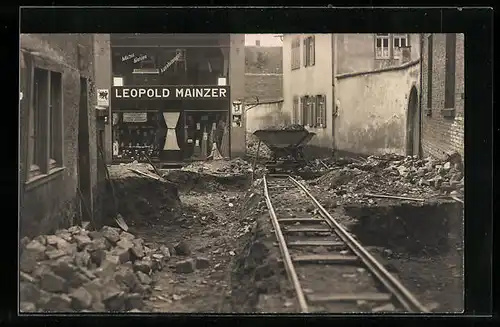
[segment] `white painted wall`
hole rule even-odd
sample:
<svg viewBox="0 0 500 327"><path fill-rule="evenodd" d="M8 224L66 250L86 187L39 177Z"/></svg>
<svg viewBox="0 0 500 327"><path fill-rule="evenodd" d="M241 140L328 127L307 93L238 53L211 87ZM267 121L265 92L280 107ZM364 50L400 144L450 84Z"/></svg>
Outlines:
<svg viewBox="0 0 500 327"><path fill-rule="evenodd" d="M283 89L284 103L283 110L292 114L293 106L293 97L296 96L326 94L326 104L327 128L309 128L310 131L316 133L316 137L313 138L309 144L324 147L331 148L333 144L332 127L332 108L333 104L332 93L332 34L315 34L315 65L310 67L304 67L303 56L303 39L312 34L285 34L283 42ZM300 69L291 71L291 43L295 36L301 37L301 45L300 49L301 65Z"/></svg>

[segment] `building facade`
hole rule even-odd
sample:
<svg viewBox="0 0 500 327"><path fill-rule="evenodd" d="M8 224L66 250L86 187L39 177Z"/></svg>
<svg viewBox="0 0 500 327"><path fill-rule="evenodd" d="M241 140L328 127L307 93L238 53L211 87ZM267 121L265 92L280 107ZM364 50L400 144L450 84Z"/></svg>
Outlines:
<svg viewBox="0 0 500 327"><path fill-rule="evenodd" d="M429 155L437 157L442 157L451 152L457 152L464 156L464 104L465 100L464 87L464 34L453 34L426 34L423 38L422 65L422 81L421 90L422 94L421 109L421 121L422 147L423 155Z"/></svg>
<svg viewBox="0 0 500 327"><path fill-rule="evenodd" d="M60 227L66 227L81 220L89 221L91 216L99 220L103 174L99 167L98 151L99 131L104 129L95 111L94 62L94 38L92 34L21 34L20 39L20 146L19 150L20 176L20 210L19 214L21 235L33 236L42 233L49 233Z"/></svg>
<svg viewBox="0 0 500 327"><path fill-rule="evenodd" d="M418 35L404 34L283 34L283 78L284 108L290 112L294 123L301 124L316 134L311 143L310 149L325 152L335 150L366 154L385 152L406 153L409 147L408 142L412 124L408 123L408 116L409 105L418 109L420 39Z"/></svg>
<svg viewBox="0 0 500 327"><path fill-rule="evenodd" d="M245 145L244 120L241 110L244 99L244 35L214 34L111 34L108 41L102 39L100 52L103 59L99 64L105 67L107 62L110 68L102 70L109 73L108 77L103 75L97 80L98 86L109 93L109 102L104 103L108 109L109 121L106 138L108 143L106 148L108 161L117 162L146 161L148 156L153 162L168 163L177 163L208 158L214 145L224 157L244 156Z"/></svg>

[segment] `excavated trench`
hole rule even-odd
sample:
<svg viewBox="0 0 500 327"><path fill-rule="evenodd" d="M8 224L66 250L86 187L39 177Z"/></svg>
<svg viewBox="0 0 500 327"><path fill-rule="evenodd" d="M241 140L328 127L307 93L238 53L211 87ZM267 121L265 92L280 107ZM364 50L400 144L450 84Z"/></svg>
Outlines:
<svg viewBox="0 0 500 327"><path fill-rule="evenodd" d="M332 213L368 250L426 306L434 312L455 312L463 310L463 210L462 204L448 200L442 200L422 203L378 200L373 205L346 205L333 209ZM246 216L255 221L253 229L244 237L240 239L237 254L233 261L230 284L232 293L229 312L296 312L296 304L295 295L282 266L277 263L277 258L281 256L275 244L275 237L264 200L260 188L256 187L253 191L247 194L239 216Z"/></svg>
<svg viewBox="0 0 500 327"><path fill-rule="evenodd" d="M431 202L419 203L411 202L379 201L374 205L344 205L344 211L354 222L350 227L351 231L363 245L370 248L371 252L381 257L389 263L393 272L409 290L413 292L419 300L436 312L459 312L463 310L463 205L451 200L436 200Z"/></svg>
<svg viewBox="0 0 500 327"><path fill-rule="evenodd" d="M349 221L349 231L376 256L392 267L391 271L424 304L439 312L459 311L463 310L463 209L461 204L451 201L439 201L422 203L378 200L373 205L345 205L334 210L343 212ZM262 185L255 184L244 195L235 200L217 199L225 207L231 202L235 204L226 208L228 223L234 225L229 231L227 226L212 226L235 240L222 247L234 250L234 256L223 260L230 266L224 267L227 283L227 292L216 310L220 312L295 312L297 307L294 293L282 265L278 264L279 252L262 193ZM160 224L175 225L176 216L185 212L191 222L197 213L189 214L179 200L179 196L193 198L199 194L210 207L211 200L227 191L234 191L241 194L243 189L247 189L251 180L248 175L225 177L182 171L173 171L164 177L177 185L177 189L150 179L130 177L122 180L128 187L117 186L118 197L129 201L120 205L122 214L131 225ZM248 231L237 237L236 226L243 223L251 226ZM136 183L142 184L135 187L130 186ZM196 230L191 228L191 234ZM223 268L224 264L216 270Z"/></svg>

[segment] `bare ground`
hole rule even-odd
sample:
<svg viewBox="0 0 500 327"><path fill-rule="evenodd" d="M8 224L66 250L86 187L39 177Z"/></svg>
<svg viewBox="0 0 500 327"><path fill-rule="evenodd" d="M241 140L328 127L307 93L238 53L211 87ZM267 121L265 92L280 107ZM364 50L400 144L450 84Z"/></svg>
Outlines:
<svg viewBox="0 0 500 327"><path fill-rule="evenodd" d="M233 207L228 206L234 202L226 199L240 195L235 192L220 192L216 194L181 194L180 198L185 208L189 208L189 212L184 216L186 221L178 225L163 226L159 224L152 229L137 230L137 233L140 237L169 245L182 241L186 242L190 248L192 253L188 256L173 255L171 259L170 265L156 276L156 283L152 295L147 303L155 312L217 312L227 292L226 272L234 254L235 238L241 231L243 221L237 221ZM175 263L187 257L203 257L209 259L211 265L205 269L199 269L192 273L183 274L175 272Z"/></svg>

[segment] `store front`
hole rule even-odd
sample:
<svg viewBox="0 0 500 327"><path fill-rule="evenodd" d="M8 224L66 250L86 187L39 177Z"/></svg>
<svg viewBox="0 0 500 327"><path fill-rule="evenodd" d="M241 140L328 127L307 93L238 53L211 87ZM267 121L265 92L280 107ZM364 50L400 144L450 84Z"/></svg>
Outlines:
<svg viewBox="0 0 500 327"><path fill-rule="evenodd" d="M182 85L170 86L129 85L125 86L113 86L111 92L113 147L113 162L147 161L146 155L154 161L165 162L181 162L206 159L215 147L223 154L226 146L223 139L229 140L229 134L224 138L224 134L230 132L227 127L230 107L229 86L216 86Z"/></svg>

